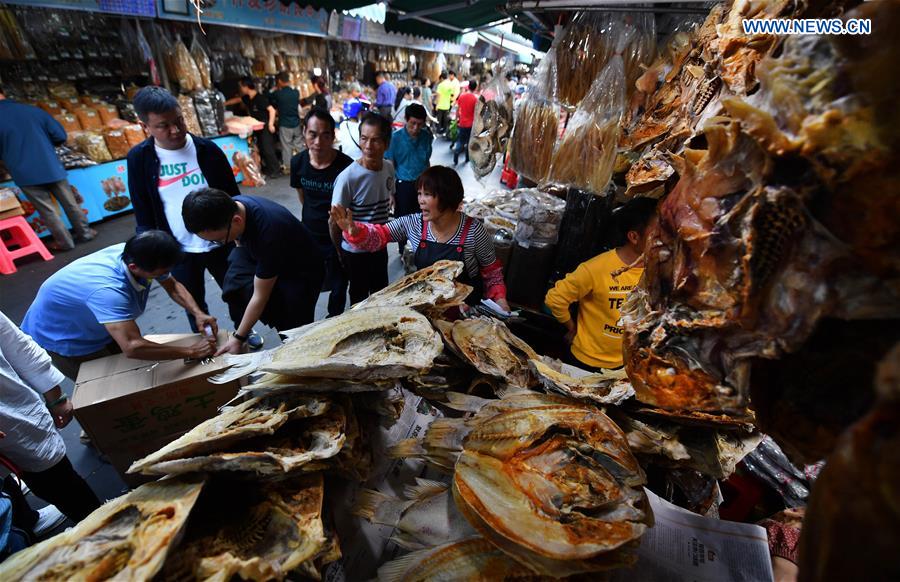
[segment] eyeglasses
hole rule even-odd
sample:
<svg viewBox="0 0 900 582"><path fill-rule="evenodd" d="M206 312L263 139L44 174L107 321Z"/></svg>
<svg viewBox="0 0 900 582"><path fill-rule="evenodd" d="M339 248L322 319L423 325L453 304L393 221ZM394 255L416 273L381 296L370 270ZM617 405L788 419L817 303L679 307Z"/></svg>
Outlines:
<svg viewBox="0 0 900 582"><path fill-rule="evenodd" d="M232 221L229 221L228 227L226 231L226 234L223 240L219 241L211 241L213 245L218 246L223 246L228 244L232 223Z"/></svg>

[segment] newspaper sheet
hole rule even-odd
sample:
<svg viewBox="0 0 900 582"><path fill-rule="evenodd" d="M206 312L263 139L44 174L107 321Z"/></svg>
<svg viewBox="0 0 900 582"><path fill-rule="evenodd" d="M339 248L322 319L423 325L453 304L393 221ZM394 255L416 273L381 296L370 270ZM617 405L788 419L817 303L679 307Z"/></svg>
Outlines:
<svg viewBox="0 0 900 582"><path fill-rule="evenodd" d="M617 571L612 578L613 582L639 581L644 582L771 582L773 578L766 531L759 526L704 517L676 506L647 491L656 524L641 537L638 562L631 568Z"/></svg>

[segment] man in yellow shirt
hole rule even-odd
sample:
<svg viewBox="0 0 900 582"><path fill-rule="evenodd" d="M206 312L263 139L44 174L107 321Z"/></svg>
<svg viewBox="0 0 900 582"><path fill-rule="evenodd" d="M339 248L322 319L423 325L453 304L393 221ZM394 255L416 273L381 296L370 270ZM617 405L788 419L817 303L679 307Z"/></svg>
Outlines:
<svg viewBox="0 0 900 582"><path fill-rule="evenodd" d="M454 84L455 79L455 75L451 70L450 74L450 80L447 73L441 73L439 83L436 90L437 96L437 102L436 107L441 134L446 134L449 126L450 116L450 111L455 100L459 93L459 86L457 80Z"/></svg>
<svg viewBox="0 0 900 582"><path fill-rule="evenodd" d="M619 231L624 237L624 244L584 262L553 287L546 295L545 302L557 320L564 324L568 330L566 340L571 343L569 363L590 371L619 368L623 365L622 342L622 330L619 326L620 309L628 293L638 284L643 272L643 264L637 262L643 251L648 226L655 218L656 199L638 198L618 210L614 215ZM578 302L577 324L571 317L570 305Z"/></svg>

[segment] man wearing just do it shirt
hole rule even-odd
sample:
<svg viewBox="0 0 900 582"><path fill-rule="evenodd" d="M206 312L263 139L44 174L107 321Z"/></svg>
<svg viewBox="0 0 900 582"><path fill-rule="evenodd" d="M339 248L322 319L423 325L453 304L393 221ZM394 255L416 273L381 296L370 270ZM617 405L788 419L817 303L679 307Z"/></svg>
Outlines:
<svg viewBox="0 0 900 582"><path fill-rule="evenodd" d="M208 311L205 299L205 270L209 272L222 288L228 266L228 257L234 245L217 246L189 232L185 227L181 213L183 200L190 192L211 186L234 196L240 194L231 166L224 152L212 141L187 132L178 102L165 88L149 86L142 89L135 95L134 106L142 126L150 137L130 151L127 158L129 189L134 207L138 233L153 229L163 230L173 235L183 247L184 258L171 272L172 276L186 288L202 311ZM243 314L243 306L229 304L230 316L234 322L240 322ZM193 331L198 331L194 317L188 312L189 322Z"/></svg>

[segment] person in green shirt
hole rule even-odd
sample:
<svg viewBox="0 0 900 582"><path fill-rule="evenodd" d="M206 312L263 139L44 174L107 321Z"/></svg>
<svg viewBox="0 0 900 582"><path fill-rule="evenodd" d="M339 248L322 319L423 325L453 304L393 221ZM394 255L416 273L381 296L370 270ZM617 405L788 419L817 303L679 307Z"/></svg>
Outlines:
<svg viewBox="0 0 900 582"><path fill-rule="evenodd" d="M299 110L300 98L299 91L290 86L290 74L284 70L276 76L277 89L270 94L270 101L277 111L279 120L279 136L282 149L282 171L286 174L290 166L290 161L294 154L302 151L304 146L300 124Z"/></svg>
<svg viewBox="0 0 900 582"><path fill-rule="evenodd" d="M448 77L448 73L441 73L440 78L441 80L436 89L437 99L437 104L436 106L439 126L442 134L446 134L448 130L450 118L450 112L458 89Z"/></svg>

